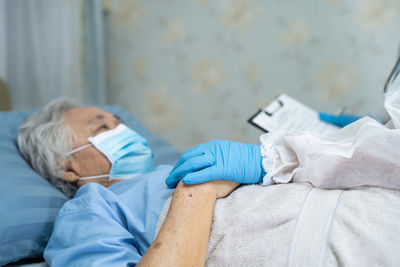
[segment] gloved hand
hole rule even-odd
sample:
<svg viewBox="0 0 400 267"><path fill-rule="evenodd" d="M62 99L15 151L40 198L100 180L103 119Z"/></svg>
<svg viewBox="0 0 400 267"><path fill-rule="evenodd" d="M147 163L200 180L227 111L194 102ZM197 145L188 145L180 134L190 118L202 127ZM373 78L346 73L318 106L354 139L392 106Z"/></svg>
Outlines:
<svg viewBox="0 0 400 267"><path fill-rule="evenodd" d="M248 184L261 182L265 174L261 166L262 159L260 150L260 146L241 143L230 141L225 141L215 140L210 142L199 145L188 150L183 154L174 168L170 173L166 180L166 184L171 188L176 187L177 183L182 179L183 183L188 184L195 184L202 183L213 180L230 180L235 182Z"/></svg>
<svg viewBox="0 0 400 267"><path fill-rule="evenodd" d="M326 122L340 127L344 127L361 118L361 117L356 116L349 114L334 115L321 112L320 111L319 116L321 120Z"/></svg>

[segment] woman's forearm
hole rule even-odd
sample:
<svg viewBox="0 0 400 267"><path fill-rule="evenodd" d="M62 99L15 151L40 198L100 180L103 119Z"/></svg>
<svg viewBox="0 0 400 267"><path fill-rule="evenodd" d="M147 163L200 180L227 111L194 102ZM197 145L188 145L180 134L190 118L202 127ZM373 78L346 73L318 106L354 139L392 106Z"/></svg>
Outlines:
<svg viewBox="0 0 400 267"><path fill-rule="evenodd" d="M169 211L165 221L159 233L154 241L137 266L204 266L208 245L211 222L212 222L213 211L217 195L213 187L206 184L196 185L185 185L180 183L174 193Z"/></svg>

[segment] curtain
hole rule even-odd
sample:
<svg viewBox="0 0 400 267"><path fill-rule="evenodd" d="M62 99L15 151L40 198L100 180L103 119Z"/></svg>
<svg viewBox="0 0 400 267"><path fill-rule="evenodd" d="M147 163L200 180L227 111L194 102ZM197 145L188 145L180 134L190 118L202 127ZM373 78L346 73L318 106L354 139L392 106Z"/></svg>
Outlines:
<svg viewBox="0 0 400 267"><path fill-rule="evenodd" d="M85 103L90 104L107 104L106 78L105 75L105 61L104 38L103 13L103 8L102 1L96 0L86 0L85 3L85 46L85 86L86 90L84 95Z"/></svg>
<svg viewBox="0 0 400 267"><path fill-rule="evenodd" d="M103 1L96 1L94 5L89 5L83 0L37 0L33 1L19 0L0 0L0 73L5 79L10 89L12 105L13 109L24 109L41 107L53 99L64 96L75 99L82 103L90 102L96 104L99 98L100 104L104 104L106 100L103 78L104 59L95 59L95 57L104 57L101 50L103 39L97 32L102 32L101 16L101 10L98 6ZM85 30L96 28L94 35L96 39L87 40ZM86 17L87 12L91 14L92 21ZM95 92L95 88L101 88L102 92ZM85 27L88 22L93 26ZM85 9L95 7L95 10ZM90 68L96 71L86 71ZM102 95L93 98L98 93ZM95 50L87 46L94 46ZM87 51L94 51L87 55ZM98 64L103 66L94 66Z"/></svg>
<svg viewBox="0 0 400 267"><path fill-rule="evenodd" d="M5 8L5 0L0 0L0 79L4 80L6 76L7 72L6 63L5 65L7 52L7 43L5 39L6 34L5 13L6 15Z"/></svg>

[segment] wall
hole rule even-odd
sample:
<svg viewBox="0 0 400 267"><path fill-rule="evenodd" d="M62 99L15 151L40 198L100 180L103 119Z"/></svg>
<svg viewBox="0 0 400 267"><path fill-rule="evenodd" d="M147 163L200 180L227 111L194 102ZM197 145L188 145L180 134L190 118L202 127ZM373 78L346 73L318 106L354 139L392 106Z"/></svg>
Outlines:
<svg viewBox="0 0 400 267"><path fill-rule="evenodd" d="M126 0L114 1L106 0L104 4L106 24L107 76L111 102L122 106L131 112L153 131L163 136L181 150L211 139L229 139L257 144L261 132L246 122L247 118L270 101L279 92L285 92L316 109L334 113L341 106L347 106L349 111L361 114L369 114L382 105L382 86L395 60L400 40L400 0L361 0L355 1L333 0L264 0L181 1L177 0Z"/></svg>

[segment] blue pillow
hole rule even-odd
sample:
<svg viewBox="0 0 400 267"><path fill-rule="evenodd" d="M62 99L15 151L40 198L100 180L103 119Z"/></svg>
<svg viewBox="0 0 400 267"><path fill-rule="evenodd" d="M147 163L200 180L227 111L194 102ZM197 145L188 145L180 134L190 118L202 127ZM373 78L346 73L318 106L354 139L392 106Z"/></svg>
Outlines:
<svg viewBox="0 0 400 267"><path fill-rule="evenodd" d="M31 168L19 153L16 143L16 137L19 126L27 115L33 111L16 111L14 112L0 112L0 229L0 266L26 258L33 258L41 256L51 234L54 220L59 210L68 198L44 179ZM142 124L133 117L128 112L117 106L101 107L119 116L125 124L129 126L147 139L149 146L153 149L155 166L162 164L174 164L180 156L178 152L164 140L145 129Z"/></svg>

